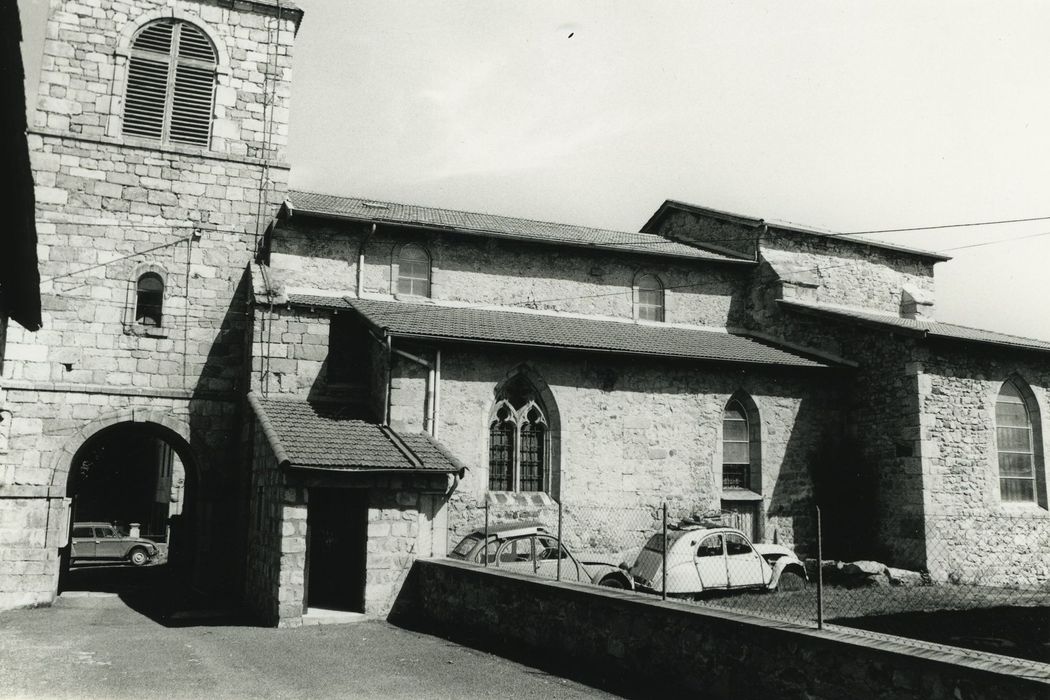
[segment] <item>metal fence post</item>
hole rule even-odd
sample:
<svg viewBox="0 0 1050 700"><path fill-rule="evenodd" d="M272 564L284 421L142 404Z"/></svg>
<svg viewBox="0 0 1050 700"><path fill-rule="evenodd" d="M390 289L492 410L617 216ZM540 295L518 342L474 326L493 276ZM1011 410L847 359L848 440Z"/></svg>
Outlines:
<svg viewBox="0 0 1050 700"><path fill-rule="evenodd" d="M561 575L563 551L563 529L562 531L563 520L562 501L558 501L558 528L557 533L558 541L558 555L556 573L556 580L561 581Z"/></svg>
<svg viewBox="0 0 1050 700"><path fill-rule="evenodd" d="M489 544L488 540L489 534L489 508L490 504L486 497L485 506L485 537L483 543L482 557L483 559L483 566L488 566L488 550Z"/></svg>
<svg viewBox="0 0 1050 700"><path fill-rule="evenodd" d="M816 505L816 523L817 545L817 628L823 630L823 573L822 531L821 512L820 507Z"/></svg>
<svg viewBox="0 0 1050 700"><path fill-rule="evenodd" d="M667 509L667 505L664 501L662 508L662 533L663 537L662 550L662 589L661 593L663 601L667 599L667 554L668 544L667 540L668 536Z"/></svg>

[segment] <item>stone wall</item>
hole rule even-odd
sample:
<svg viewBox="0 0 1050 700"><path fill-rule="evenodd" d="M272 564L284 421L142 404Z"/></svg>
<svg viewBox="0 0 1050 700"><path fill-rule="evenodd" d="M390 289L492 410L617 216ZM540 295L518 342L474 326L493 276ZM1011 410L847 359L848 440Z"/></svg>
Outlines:
<svg viewBox="0 0 1050 700"><path fill-rule="evenodd" d="M38 384L31 388L7 388L3 393L5 406L9 407L13 432L6 449L0 452L0 561L4 562L5 576L0 582L0 608L49 603L55 595L59 572L59 549L68 543L69 474L76 452L92 437L115 425L140 425L144 430L159 431L160 436L177 451L187 469L186 502L188 520L183 531L191 537L177 554L194 563L194 584L225 591L236 589L238 539L237 504L232 495L239 477L233 466L241 459L236 440L239 430L239 407L237 401L195 400L188 393L173 392L163 397L118 388L83 391L74 385Z"/></svg>
<svg viewBox="0 0 1050 700"><path fill-rule="evenodd" d="M906 287L921 291L932 300L934 293L934 262L923 256L826 237L783 230L770 226L761 241L760 257L791 276L812 275L817 286L805 298L814 302L859 307L896 314L900 311L902 290Z"/></svg>
<svg viewBox="0 0 1050 700"><path fill-rule="evenodd" d="M487 305L513 305L589 315L634 318L632 287L636 276L643 272L658 274L665 287L666 321L723 328L734 321L734 302L742 296L748 266L575 248L381 226L365 247L363 291L370 294L392 294L396 283L391 267L401 246L409 241L423 245L432 256L432 299ZM286 287L318 289L331 293L356 294L358 252L368 227L294 216L275 231L270 258L275 277Z"/></svg>
<svg viewBox="0 0 1050 700"><path fill-rule="evenodd" d="M253 423L253 456L251 464L249 516L245 596L247 605L264 624L275 626L287 620L301 620L304 590L304 574L306 562L307 512L305 489L288 486L259 423L256 419Z"/></svg>
<svg viewBox="0 0 1050 700"><path fill-rule="evenodd" d="M24 570L24 578L0 580L0 606L51 601L58 575L57 549L65 543L66 476L75 452L94 431L119 422L159 424L193 458L195 511L197 586L237 588L243 538L242 470L240 398L245 392L247 268L257 237L284 197L288 170L282 163L287 131L290 52L298 12L275 19L276 10L260 3L226 7L196 2L53 0L43 50L39 99L28 139L35 178L43 326L35 335L10 327L0 387L0 403L10 435L0 459L0 512L17 513L0 539L0 558L8 571ZM210 148L165 144L120 135L120 123L128 41L141 22L170 15L198 23L215 39L219 54L214 133ZM164 280L163 319L159 328L135 323L135 283L143 272L155 272ZM269 149L264 146L263 94L272 91L276 104L265 120L271 130ZM266 77L267 45L276 63ZM48 532L42 536L35 527L42 519ZM22 519L33 527L18 531Z"/></svg>
<svg viewBox="0 0 1050 700"><path fill-rule="evenodd" d="M1045 677L1033 672L1030 664L977 660L934 646L858 636L838 631L813 629L675 602L664 602L639 594L562 582L553 582L447 560L419 561L391 618L399 624L428 631L563 673L601 679L613 689L626 688L649 696L656 689L668 697L738 698L743 697L837 699L841 698L915 700L1045 698L1050 687Z"/></svg>
<svg viewBox="0 0 1050 700"><path fill-rule="evenodd" d="M627 548L652 521L650 516L667 500L672 504L671 518L720 509L722 412L730 396L741 389L753 398L760 414L762 447L761 488L767 520L764 538L811 548L812 467L837 433L839 402L836 373L660 361L644 363L640 360L502 348L498 352L453 346L441 350L441 383L437 438L470 468L450 504L451 542L482 523L484 498L488 490L488 427L497 385L521 367L548 387L561 423L551 429L557 445L551 456L557 467L554 495L572 515L565 528L577 531L581 540L598 538L607 552ZM406 426L421 426L425 400L425 378L414 364L395 362L396 414Z"/></svg>
<svg viewBox="0 0 1050 700"><path fill-rule="evenodd" d="M1050 585L1050 513L1047 509L1047 464L1050 424L1050 363L1038 354L1023 351L962 344L937 343L919 368L924 454L926 533L930 572L936 578L999 585ZM1041 453L1036 503L1011 503L1000 500L995 427L995 403L1004 382L1019 377L1031 390L1039 409L1038 446L1037 453Z"/></svg>
<svg viewBox="0 0 1050 700"><path fill-rule="evenodd" d="M156 150L150 141L121 136L121 121L129 51L134 32L147 21L172 16L190 21L203 28L215 44L219 58L211 152L234 157L275 157L281 161L287 141L291 70L291 48L297 26L297 13L286 12L278 19L276 9L260 4L242 4L234 8L190 0L52 0L43 56L37 106L32 122L35 128L93 139L112 139L117 142L142 143L150 150ZM268 89L274 93L272 117L263 113ZM271 153L263 153L267 118L273 122L269 136ZM200 151L192 146L171 146L171 151Z"/></svg>

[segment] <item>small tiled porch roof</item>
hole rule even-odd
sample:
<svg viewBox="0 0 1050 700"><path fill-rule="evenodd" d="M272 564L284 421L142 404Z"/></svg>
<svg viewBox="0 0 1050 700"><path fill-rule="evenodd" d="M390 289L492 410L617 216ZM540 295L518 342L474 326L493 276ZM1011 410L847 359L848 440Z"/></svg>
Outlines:
<svg viewBox="0 0 1050 700"><path fill-rule="evenodd" d="M798 312L836 318L853 323L883 328L888 331L906 333L919 336L996 345L1045 352L1050 352L1050 342L940 322L928 319L909 319L892 314L860 309L793 300L779 300L778 303L784 307Z"/></svg>
<svg viewBox="0 0 1050 700"><path fill-rule="evenodd" d="M426 433L397 433L393 429L353 416L344 405L295 399L266 399L251 391L248 400L281 467L356 472L406 472L461 473L466 467Z"/></svg>
<svg viewBox="0 0 1050 700"><path fill-rule="evenodd" d="M393 336L508 345L517 345L735 363L813 368L828 367L827 363L751 338L722 331L655 323L639 323L543 313L350 298L346 302L375 327Z"/></svg>

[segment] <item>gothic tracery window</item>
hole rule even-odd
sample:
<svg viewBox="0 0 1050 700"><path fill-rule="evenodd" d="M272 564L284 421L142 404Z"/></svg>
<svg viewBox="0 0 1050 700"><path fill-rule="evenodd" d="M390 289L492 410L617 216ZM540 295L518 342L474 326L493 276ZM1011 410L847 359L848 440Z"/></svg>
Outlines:
<svg viewBox="0 0 1050 700"><path fill-rule="evenodd" d="M532 388L525 379L517 378L509 383L498 399L493 409L489 427L489 489L495 491L521 491L538 492L550 490L550 469L549 458L550 428L546 414Z"/></svg>

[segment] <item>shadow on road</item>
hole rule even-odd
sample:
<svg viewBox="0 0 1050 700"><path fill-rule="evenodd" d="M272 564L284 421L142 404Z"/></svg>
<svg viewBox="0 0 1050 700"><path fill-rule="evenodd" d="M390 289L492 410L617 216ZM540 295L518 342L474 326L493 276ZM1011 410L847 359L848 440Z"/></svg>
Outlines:
<svg viewBox="0 0 1050 700"><path fill-rule="evenodd" d="M166 627L227 626L257 626L234 596L224 596L204 593L194 589L180 569L167 564L139 567L123 564L86 564L71 567L62 578L61 593L74 596L78 593L90 592L115 594L131 609Z"/></svg>

